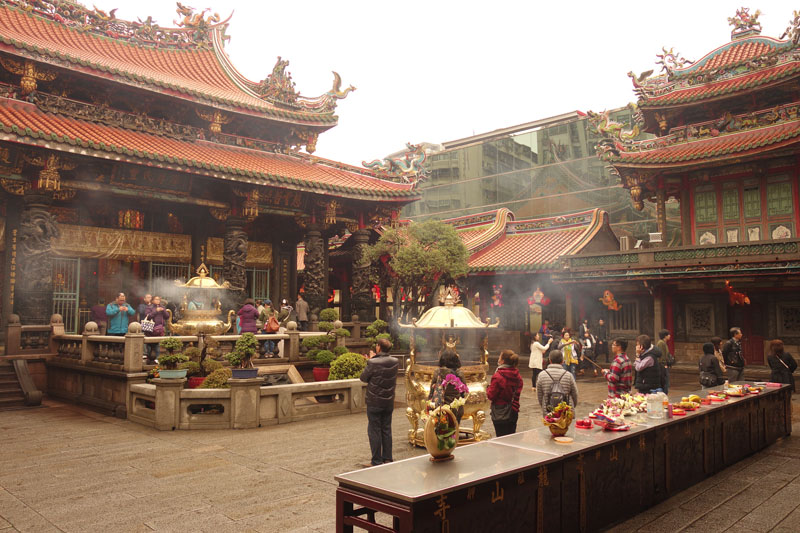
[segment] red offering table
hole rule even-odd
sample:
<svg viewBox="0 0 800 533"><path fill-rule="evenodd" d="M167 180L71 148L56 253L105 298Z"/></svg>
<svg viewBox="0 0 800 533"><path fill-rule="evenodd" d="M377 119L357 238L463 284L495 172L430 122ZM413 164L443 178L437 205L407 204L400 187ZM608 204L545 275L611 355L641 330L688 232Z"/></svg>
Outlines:
<svg viewBox="0 0 800 533"><path fill-rule="evenodd" d="M435 464L423 456L337 476L337 532L350 532L356 527L377 532L422 532L498 530L507 531L593 531L627 519L791 433L791 395L788 385L777 389L709 405L678 418L646 421L634 424L629 431L613 432L598 428L569 432L574 441L568 444L556 443L545 427L458 448L453 461ZM375 512L393 516L393 527L385 527L375 522ZM625 506L619 506L619 495L624 488L627 496ZM697 391L702 396L708 391Z"/></svg>

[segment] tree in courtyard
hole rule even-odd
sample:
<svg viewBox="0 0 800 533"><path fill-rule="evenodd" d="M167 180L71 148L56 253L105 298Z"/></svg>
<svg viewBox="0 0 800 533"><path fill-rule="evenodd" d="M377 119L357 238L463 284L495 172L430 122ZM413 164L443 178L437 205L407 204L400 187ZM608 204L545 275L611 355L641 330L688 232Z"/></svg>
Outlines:
<svg viewBox="0 0 800 533"><path fill-rule="evenodd" d="M458 278L466 275L468 268L468 251L453 227L436 220L430 220L401 227L387 229L376 243L369 247L367 253L371 261L378 264L379 282L383 286L391 286L394 297L394 316L399 318L400 294L405 295L405 308L402 312L417 316L419 303L424 303L424 308L432 307L438 286L452 284Z"/></svg>

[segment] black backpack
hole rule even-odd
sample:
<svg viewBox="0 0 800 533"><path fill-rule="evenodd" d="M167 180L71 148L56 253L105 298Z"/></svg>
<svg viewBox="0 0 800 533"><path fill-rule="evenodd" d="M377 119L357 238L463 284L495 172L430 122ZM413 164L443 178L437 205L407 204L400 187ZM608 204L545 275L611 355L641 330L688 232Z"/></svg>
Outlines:
<svg viewBox="0 0 800 533"><path fill-rule="evenodd" d="M567 401L567 395L560 381L567 375L566 371L557 382L554 380L547 370L544 370L553 381L553 384L549 398L546 406L547 412L551 411L562 402Z"/></svg>

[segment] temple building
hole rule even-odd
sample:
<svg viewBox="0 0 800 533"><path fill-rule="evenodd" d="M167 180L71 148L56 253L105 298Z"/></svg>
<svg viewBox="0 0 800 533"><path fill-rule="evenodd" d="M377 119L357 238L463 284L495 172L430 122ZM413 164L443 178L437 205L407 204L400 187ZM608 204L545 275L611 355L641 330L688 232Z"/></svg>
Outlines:
<svg viewBox="0 0 800 533"><path fill-rule="evenodd" d="M234 300L247 296L294 300L297 293L296 248L301 241L305 247L305 296L314 309L325 305L328 292L328 239L351 232L357 248L365 246L369 228L396 220L401 208L419 197L411 184L391 181L369 170L312 156L320 134L337 125L336 104L352 91L336 73L330 90L315 99L300 96L282 58L261 82L250 81L237 71L224 51L227 23L218 16L179 6L178 28L164 28L148 17L135 23L117 19L114 14L68 2L7 0L0 4L0 172L2 223L2 315L19 314L23 324L45 324L53 312L63 315L67 332L77 332L88 318L88 307L103 298L108 303L122 290L133 301L178 279L185 281L202 262L231 285ZM353 303L370 301L369 265L353 265Z"/></svg>
<svg viewBox="0 0 800 533"><path fill-rule="evenodd" d="M609 165L629 193L632 205L639 210L654 206L658 226L652 242L639 249L623 249L566 258L564 269L553 277L571 292L581 314L608 316L613 333L632 335L639 332L654 334L663 327L674 332L675 350L679 358L696 359L701 355L700 345L714 336L726 337L730 327L742 327L747 364L764 364L768 340L780 338L793 350L800 342L800 206L798 177L800 173L800 16L795 12L785 33L779 39L762 36L758 16L743 8L728 20L734 28L729 41L696 61L686 60L671 49L658 55L661 73L630 74L638 100L635 127L655 137L638 141L633 130L602 114L589 114L603 137L597 148L600 159ZM669 236L668 205L679 205L682 246L666 246ZM612 292L620 309L611 309L601 301L604 290Z"/></svg>

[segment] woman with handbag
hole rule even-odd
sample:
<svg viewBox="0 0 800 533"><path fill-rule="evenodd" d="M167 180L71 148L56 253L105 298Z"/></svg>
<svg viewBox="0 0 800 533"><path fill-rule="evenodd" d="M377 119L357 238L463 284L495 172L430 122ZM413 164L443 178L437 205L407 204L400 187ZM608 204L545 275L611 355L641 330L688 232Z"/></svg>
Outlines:
<svg viewBox="0 0 800 533"><path fill-rule="evenodd" d="M165 325L168 317L166 308L161 304L161 300L159 296L153 296L149 304L144 307L144 317L141 323L142 331L146 337L159 337L165 335ZM159 343L145 343L145 351L148 363L155 364L160 352Z"/></svg>
<svg viewBox="0 0 800 533"><path fill-rule="evenodd" d="M789 353L784 351L784 343L777 339L770 342L770 353L767 358L768 363L771 369L771 374L770 378L771 382L789 384L793 393L795 390L795 386L793 374L797 367L797 362Z"/></svg>
<svg viewBox="0 0 800 533"><path fill-rule="evenodd" d="M711 343L705 343L703 346L703 355L699 363L700 377L700 382L703 388L711 387L724 384L725 379L724 374L721 368L718 360L715 355L714 345Z"/></svg>
<svg viewBox="0 0 800 533"><path fill-rule="evenodd" d="M519 356L511 350L503 350L500 355L497 369L487 390L487 395L491 403L491 416L497 437L515 433L517 424L520 405L520 394L523 387L523 382L518 369Z"/></svg>
<svg viewBox="0 0 800 533"><path fill-rule="evenodd" d="M258 320L264 324L263 329L263 333L270 334L278 333L280 326L276 311L273 309L271 300L268 299L264 301L264 308L259 315ZM275 341L268 339L264 341L264 352L266 357L272 357L274 354L276 346Z"/></svg>

